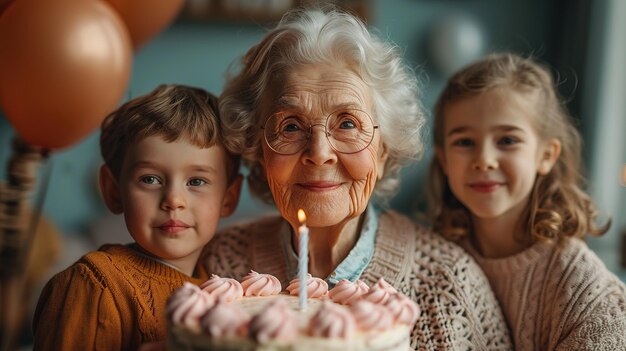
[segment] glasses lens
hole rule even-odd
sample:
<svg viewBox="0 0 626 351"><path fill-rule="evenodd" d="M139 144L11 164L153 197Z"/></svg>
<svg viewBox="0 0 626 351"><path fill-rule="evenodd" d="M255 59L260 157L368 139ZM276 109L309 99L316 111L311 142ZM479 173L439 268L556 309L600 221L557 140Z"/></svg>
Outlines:
<svg viewBox="0 0 626 351"><path fill-rule="evenodd" d="M328 133L328 137L329 141L335 150L342 153L355 153L363 150L368 147L373 139L375 128L371 118L366 112L359 110L341 110L333 113L328 117L326 126Z"/></svg>
<svg viewBox="0 0 626 351"><path fill-rule="evenodd" d="M341 153L355 153L363 150L368 147L373 139L375 127L371 118L365 111L350 109L335 112L328 116L325 127L328 140L333 149ZM289 115L279 113L269 117L264 128L264 137L271 149L280 154L286 155L295 154L304 148L310 137L311 129L309 122L299 116Z"/></svg>
<svg viewBox="0 0 626 351"><path fill-rule="evenodd" d="M264 135L267 143L271 149L280 154L293 154L299 151L306 144L308 137L307 125L299 117L280 114L275 114L268 118L264 130Z"/></svg>

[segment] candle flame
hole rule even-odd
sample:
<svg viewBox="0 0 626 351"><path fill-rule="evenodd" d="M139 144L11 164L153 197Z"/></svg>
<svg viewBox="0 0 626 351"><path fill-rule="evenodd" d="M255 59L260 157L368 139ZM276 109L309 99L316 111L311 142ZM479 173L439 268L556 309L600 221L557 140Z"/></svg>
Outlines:
<svg viewBox="0 0 626 351"><path fill-rule="evenodd" d="M301 224L304 224L306 221L306 216L303 210L301 209L299 209L298 212L298 219Z"/></svg>

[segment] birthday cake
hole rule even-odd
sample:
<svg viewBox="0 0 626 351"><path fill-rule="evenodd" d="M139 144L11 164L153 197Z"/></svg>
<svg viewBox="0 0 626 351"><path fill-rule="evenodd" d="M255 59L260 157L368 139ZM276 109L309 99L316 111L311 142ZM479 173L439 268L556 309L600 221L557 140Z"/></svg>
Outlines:
<svg viewBox="0 0 626 351"><path fill-rule="evenodd" d="M351 282L344 279L329 291L327 283L321 279L308 276L306 283L307 300L299 301L300 279L293 279L284 292L277 277L252 271L241 281L214 275L199 287L187 282L168 299L167 312L169 326L168 350L288 350L297 351L314 350L343 351L352 350L367 351L398 350L405 351L409 349L409 334L419 315L419 306L381 279L371 288L361 281Z"/></svg>

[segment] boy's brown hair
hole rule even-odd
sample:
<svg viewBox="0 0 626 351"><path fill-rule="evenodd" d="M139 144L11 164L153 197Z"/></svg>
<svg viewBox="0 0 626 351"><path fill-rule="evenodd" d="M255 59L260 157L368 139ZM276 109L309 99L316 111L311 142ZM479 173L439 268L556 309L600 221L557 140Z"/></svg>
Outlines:
<svg viewBox="0 0 626 351"><path fill-rule="evenodd" d="M549 69L529 58L524 58L513 54L506 53L491 55L463 69L451 77L436 103L433 130L435 147L443 148L444 138L444 114L447 106L460 100L494 91L505 94L515 94L527 100L529 106L534 106L537 128L540 138L544 140L555 138L559 140L562 147L560 155L551 171L545 175L537 175L527 208L519 222L522 232L529 234L518 240L529 242L564 237L581 237L587 234L600 235L607 231L611 221L599 228L594 224L598 214L592 199L583 189L585 180L581 171L581 136L571 121L566 109L556 90L554 80ZM467 235L472 231L470 211L453 195L439 161L435 157L430 166L430 171L428 191L429 195L430 215L435 230L454 240Z"/></svg>
<svg viewBox="0 0 626 351"><path fill-rule="evenodd" d="M162 136L166 142L172 142L184 138L197 147L206 148L217 145L222 146L226 156L226 172L229 183L237 177L240 160L240 156L230 153L224 146L220 126L218 101L216 97L203 89L181 85L160 85L147 95L138 97L127 102L106 117L101 125L100 148L103 159L115 178L119 178L123 161L127 148L150 136Z"/></svg>

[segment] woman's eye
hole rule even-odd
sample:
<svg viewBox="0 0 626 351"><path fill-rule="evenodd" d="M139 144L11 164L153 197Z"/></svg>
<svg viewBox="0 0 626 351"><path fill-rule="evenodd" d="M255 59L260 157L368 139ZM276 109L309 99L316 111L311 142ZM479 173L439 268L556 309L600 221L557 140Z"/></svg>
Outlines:
<svg viewBox="0 0 626 351"><path fill-rule="evenodd" d="M340 123L339 128L342 129L352 129L356 128L356 123L353 121L349 119L345 119Z"/></svg>
<svg viewBox="0 0 626 351"><path fill-rule="evenodd" d="M206 181L202 179L195 178L190 180L189 179L188 185L194 187L200 186L208 183Z"/></svg>
<svg viewBox="0 0 626 351"><path fill-rule="evenodd" d="M300 120L296 117L294 116L289 116L281 121L279 129L281 133L297 132L302 130L302 124Z"/></svg>
<svg viewBox="0 0 626 351"><path fill-rule="evenodd" d="M283 132L296 132L300 130L299 126L298 125L294 123L289 123L291 124L286 124L282 129Z"/></svg>
<svg viewBox="0 0 626 351"><path fill-rule="evenodd" d="M149 185L156 184L160 184L160 182L158 178L154 176L144 176L140 178L140 182L146 184L151 184Z"/></svg>

